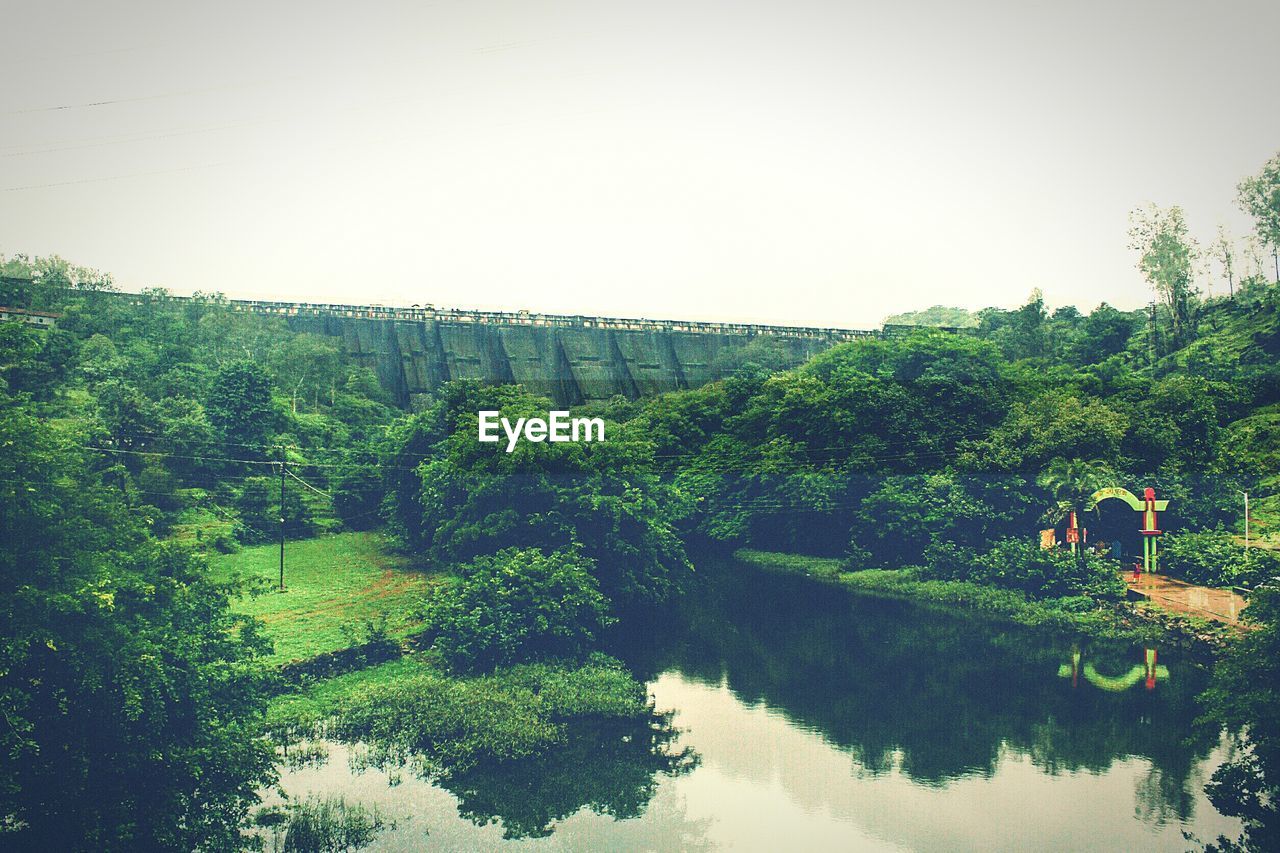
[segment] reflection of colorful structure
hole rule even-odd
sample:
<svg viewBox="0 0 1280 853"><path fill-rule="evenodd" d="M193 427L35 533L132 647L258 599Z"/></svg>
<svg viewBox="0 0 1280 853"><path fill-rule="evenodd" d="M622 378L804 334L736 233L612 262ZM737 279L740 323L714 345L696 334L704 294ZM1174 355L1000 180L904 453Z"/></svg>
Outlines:
<svg viewBox="0 0 1280 853"><path fill-rule="evenodd" d="M1157 651L1153 648L1146 648L1144 664L1136 664L1126 672L1114 676L1101 674L1092 663L1085 663L1081 670L1081 652L1077 649L1073 650L1071 663L1060 666L1058 673L1060 677L1071 677L1073 688L1077 686L1080 673L1093 686L1111 692L1121 692L1130 688L1142 681L1147 690L1154 690L1158 680L1168 680L1170 671L1164 665L1157 665Z"/></svg>
<svg viewBox="0 0 1280 853"><path fill-rule="evenodd" d="M1156 500L1154 489L1149 487L1144 490L1144 496L1141 500L1124 488L1115 487L1098 490L1091 496L1089 508L1096 506L1100 501L1109 498L1121 499L1134 510L1142 514L1140 532L1143 538L1143 567L1146 572L1153 573L1158 571L1158 553L1157 538L1163 533L1158 527L1158 512L1164 511L1168 505L1168 500Z"/></svg>

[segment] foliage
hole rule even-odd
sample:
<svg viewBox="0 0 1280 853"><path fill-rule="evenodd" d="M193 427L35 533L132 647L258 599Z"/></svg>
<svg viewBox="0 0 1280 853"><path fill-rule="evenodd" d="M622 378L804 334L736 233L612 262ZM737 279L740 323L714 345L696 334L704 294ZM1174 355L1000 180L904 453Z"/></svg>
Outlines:
<svg viewBox="0 0 1280 853"><path fill-rule="evenodd" d="M459 567L458 582L438 589L428 601L425 618L435 638L434 647L453 669L461 671L490 671L495 667L544 658L578 658L589 649L598 631L609 621L607 603L590 571L590 561L571 550L545 554L535 549L510 548Z"/></svg>
<svg viewBox="0 0 1280 853"><path fill-rule="evenodd" d="M1245 832L1235 847L1226 839L1218 839L1222 849L1273 850L1280 846L1280 589L1273 584L1256 589L1244 614L1259 627L1236 641L1214 670L1212 683L1204 698L1211 718L1231 730L1238 747L1233 757L1217 769L1206 789L1213 804L1222 814L1242 818Z"/></svg>
<svg viewBox="0 0 1280 853"><path fill-rule="evenodd" d="M273 421L270 382L262 368L251 360L238 360L222 366L214 378L206 405L209 419L225 439L251 456L262 450Z"/></svg>
<svg viewBox="0 0 1280 853"><path fill-rule="evenodd" d="M1102 460L1068 460L1057 458L1050 462L1037 479L1037 484L1048 491L1054 502L1046 514L1046 519L1052 524L1056 524L1073 511L1078 512L1084 509L1091 496L1100 489L1115 486L1117 481L1116 474Z"/></svg>
<svg viewBox="0 0 1280 853"><path fill-rule="evenodd" d="M279 536L282 518L285 535L290 538L304 537L313 533L314 521L310 507L303 499L299 487L284 489L282 510L280 485L278 479L265 477L250 477L245 479L235 504L241 519L240 539L247 544L257 544Z"/></svg>
<svg viewBox="0 0 1280 853"><path fill-rule="evenodd" d="M1058 598L1083 594L1099 600L1120 600L1125 594L1125 584L1120 578L1117 564L1083 550L1075 554L1056 549L1041 549L1036 541L1025 538L998 540L986 553L948 543L933 546L926 555L925 576L945 580L963 580L1021 591L1035 599Z"/></svg>
<svg viewBox="0 0 1280 853"><path fill-rule="evenodd" d="M1280 152L1266 162L1258 175L1247 178L1238 185L1238 200L1242 209L1254 218L1257 234L1266 243L1274 247L1280 247Z"/></svg>
<svg viewBox="0 0 1280 853"><path fill-rule="evenodd" d="M1235 586L1252 586L1280 574L1280 555L1257 548L1247 549L1235 542L1227 532L1219 530L1196 532L1182 531L1163 536L1160 543L1161 571L1194 584L1214 587Z"/></svg>
<svg viewBox="0 0 1280 853"><path fill-rule="evenodd" d="M426 457L414 477L399 477L395 482L394 513L410 543L424 548L432 559L443 564L457 564L510 547L537 548L547 552L576 547L598 580L600 591L617 606L669 596L690 569L673 524L674 495L652 472L651 446L624 428L611 424L605 443L519 443L510 454L502 444L477 443L477 411L494 408L513 421L520 416L546 415L550 403L511 387L483 388L474 383L450 383L435 406L413 419L400 435L388 464Z"/></svg>
<svg viewBox="0 0 1280 853"><path fill-rule="evenodd" d="M271 779L271 754L257 735L266 696L258 660L267 648L249 623L227 610L229 587L209 581L203 566L181 549L152 542L115 492L97 481L80 449L0 396L0 489L0 711L7 723L0 735L5 760L0 766L0 839L5 845L33 849L196 849L239 846L239 826L260 785Z"/></svg>
<svg viewBox="0 0 1280 853"><path fill-rule="evenodd" d="M894 568L918 563L931 544L949 542L969 547L980 547L998 535L1009 535L1027 521L1026 508L1018 506L1017 495L1025 493L1026 484L1017 478L981 479L944 473L891 477L863 500L857 513L853 532L852 547L869 558L872 564Z"/></svg>
<svg viewBox="0 0 1280 853"><path fill-rule="evenodd" d="M380 471L375 464L363 464L352 460L349 467L336 477L333 483L333 510L349 530L365 530L377 526L381 520L379 515L383 496L383 479Z"/></svg>
<svg viewBox="0 0 1280 853"><path fill-rule="evenodd" d="M1147 208L1136 210L1131 214L1130 247L1140 253L1138 267L1169 310L1172 326L1172 334L1175 346L1180 346L1189 341L1195 305L1194 266L1198 258L1198 250L1188 231L1182 209L1176 205L1164 210L1152 205Z"/></svg>
<svg viewBox="0 0 1280 853"><path fill-rule="evenodd" d="M884 321L885 326L898 325L910 325L961 328L977 327L979 321L971 312L963 308L936 305L924 310L907 312L887 316Z"/></svg>
<svg viewBox="0 0 1280 853"><path fill-rule="evenodd" d="M505 761L532 756L564 741L566 721L647 717L650 712L643 687L615 661L598 655L579 665L550 662L502 668L483 676L461 678L445 675L416 656L325 681L300 696L281 696L273 705L269 721L276 732L293 736L322 732L341 740L366 742L373 747L372 764L400 764L414 759L427 775L447 775L463 772L483 762Z"/></svg>

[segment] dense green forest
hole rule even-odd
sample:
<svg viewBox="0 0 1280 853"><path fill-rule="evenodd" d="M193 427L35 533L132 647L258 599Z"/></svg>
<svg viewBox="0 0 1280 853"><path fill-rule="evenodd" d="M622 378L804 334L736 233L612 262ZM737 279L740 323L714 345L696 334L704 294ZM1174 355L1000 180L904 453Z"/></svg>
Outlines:
<svg viewBox="0 0 1280 853"><path fill-rule="evenodd" d="M846 569L911 569L923 578L997 586L1070 613L1107 607L1125 594L1113 552L1041 550L1036 533L1080 511L1083 524L1120 543L1119 523L1087 508L1088 495L1101 486L1151 487L1170 502L1162 570L1204 585L1257 588L1251 609L1270 624L1231 651L1211 694L1223 722L1248 733L1249 750L1214 783L1219 803L1250 819L1248 843L1262 849L1275 838L1275 786L1280 783L1274 695L1277 627L1267 582L1280 573L1273 550L1243 547L1242 491L1250 493L1253 543L1275 543L1280 501L1280 286L1260 274L1230 280L1229 294L1208 298L1195 287L1191 243L1178 209L1139 211L1132 237L1157 298L1147 310L1049 308L1037 291L1020 308L921 312L914 331L836 346L797 369L778 372L761 346L726 381L650 399L616 399L583 407L609 424L605 443L519 444L513 453L475 441L478 410L499 409L508 417L546 413L553 405L519 387L452 382L418 412L398 410L371 372L352 363L332 338L293 332L279 319L232 311L216 293L177 303L159 291L124 300L105 275L52 258L6 260L1 304L56 314L55 328L0 322L0 479L4 508L0 544L0 687L3 833L77 849L236 848L255 790L272 778L273 751L260 734L275 678L259 623L228 608L243 589L206 569L207 557L274 540L381 528L409 558L449 576L423 597L417 616L444 672L485 678L534 661L583 661L602 629L631 610L668 600L691 575L690 553L746 547L841 558ZM1279 190L1261 188L1259 232L1274 226Z"/></svg>

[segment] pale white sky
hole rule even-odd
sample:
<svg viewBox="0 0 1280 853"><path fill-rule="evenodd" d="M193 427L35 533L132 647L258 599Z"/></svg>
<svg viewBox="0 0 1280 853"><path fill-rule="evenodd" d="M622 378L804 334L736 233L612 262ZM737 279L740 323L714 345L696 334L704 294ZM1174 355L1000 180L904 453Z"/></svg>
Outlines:
<svg viewBox="0 0 1280 853"><path fill-rule="evenodd" d="M1234 205L1235 185L1280 149L1275 57L1280 53L1280 4L1272 2L981 3L921 2L564 2L172 3L6 2L0 82L0 253L54 254L107 271L126 289L220 290L232 296L470 307L866 327L892 313L942 303L973 307L1020 304L1038 286L1051 304L1136 306L1150 298L1127 246L1127 213L1146 202L1183 204L1192 228L1207 243L1221 222L1243 237L1250 225Z"/></svg>

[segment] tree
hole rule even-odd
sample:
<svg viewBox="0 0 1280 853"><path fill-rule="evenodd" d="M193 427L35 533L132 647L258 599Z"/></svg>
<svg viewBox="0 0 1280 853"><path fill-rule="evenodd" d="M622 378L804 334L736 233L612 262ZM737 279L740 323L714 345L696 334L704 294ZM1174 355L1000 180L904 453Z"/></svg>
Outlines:
<svg viewBox="0 0 1280 853"><path fill-rule="evenodd" d="M1082 364L1096 364L1124 351L1133 333L1135 323L1132 315L1118 310L1104 302L1092 311L1084 320L1082 331L1075 344L1075 351L1078 362Z"/></svg>
<svg viewBox="0 0 1280 853"><path fill-rule="evenodd" d="M161 429L166 448L171 455L165 459L167 466L190 484L210 486L220 463L213 458L222 455L217 445L216 433L203 407L196 400L183 396L163 398L155 407L160 419Z"/></svg>
<svg viewBox="0 0 1280 853"><path fill-rule="evenodd" d="M1129 425L1129 419L1106 403L1090 398L1082 399L1051 390L1026 403L1015 403L1002 423L985 438L972 444L961 458L961 463L973 470L1001 470L1021 473L1029 479L1035 477L1057 457L1111 460L1116 458Z"/></svg>
<svg viewBox="0 0 1280 853"><path fill-rule="evenodd" d="M215 376L206 404L206 409L209 419L221 432L228 443L240 445L251 452L265 444L273 419L270 382L262 368L253 361L241 360L224 365Z"/></svg>
<svg viewBox="0 0 1280 853"><path fill-rule="evenodd" d="M501 444L477 443L478 410L500 410L504 418L545 415L552 404L512 386L484 387L471 381L442 387L440 401L401 433L393 467L410 469L409 478L393 478L395 515L407 539L442 564L460 564L509 547L538 548L548 553L574 547L590 561L601 591L618 606L664 599L681 584L691 569L674 525L680 497L653 474L652 446L632 427L610 423L606 442L519 443L509 454Z"/></svg>
<svg viewBox="0 0 1280 853"><path fill-rule="evenodd" d="M331 339L306 333L295 333L287 336L272 349L269 363L281 387L290 395L291 411L296 414L299 400L311 397L314 405L322 392L331 404L334 399L338 382L342 378L340 355L337 347Z"/></svg>
<svg viewBox="0 0 1280 853"><path fill-rule="evenodd" d="M345 469L334 479L332 492L334 512L349 529L360 530L373 528L380 523L379 511L384 492L384 485L380 469L373 463L362 463L354 456L350 456Z"/></svg>
<svg viewBox="0 0 1280 853"><path fill-rule="evenodd" d="M1045 328L1048 317L1042 291L1036 287L1030 295L1026 304L1016 311L1015 326L1018 354L1023 357L1040 357L1046 354L1046 339Z"/></svg>
<svg viewBox="0 0 1280 853"><path fill-rule="evenodd" d="M114 445L126 449L139 447L147 444L156 428L156 414L150 401L133 386L115 378L100 384L97 389L97 399L99 416Z"/></svg>
<svg viewBox="0 0 1280 853"><path fill-rule="evenodd" d="M1093 493L1102 488L1114 486L1117 479L1113 470L1104 462L1098 459L1090 460L1055 458L1041 473L1036 483L1049 492L1052 503L1045 515L1046 521L1056 524L1071 513L1082 510Z"/></svg>
<svg viewBox="0 0 1280 853"><path fill-rule="evenodd" d="M968 478L942 472L931 474L891 477L862 501L856 514L852 538L853 552L868 551L874 564L897 568L918 563L930 545L941 541L974 548L983 547L999 536L1013 534L1025 511L1025 482L1017 478Z"/></svg>
<svg viewBox="0 0 1280 853"><path fill-rule="evenodd" d="M1236 254L1234 244L1223 226L1219 226L1217 240L1210 246L1210 251L1214 259L1218 261L1222 269L1222 275L1227 280L1229 289L1229 298L1234 299L1234 263Z"/></svg>
<svg viewBox="0 0 1280 853"><path fill-rule="evenodd" d="M1258 627L1235 640L1214 670L1212 684L1203 696L1210 717L1232 733L1236 748L1231 759L1216 770L1206 790L1213 805L1223 814L1241 818L1245 829L1238 843L1219 838L1219 849L1261 851L1280 848L1280 588L1273 583L1255 588L1244 616Z"/></svg>
<svg viewBox="0 0 1280 853"><path fill-rule="evenodd" d="M1273 252L1280 249L1280 152L1265 163L1259 174L1245 179L1238 186L1238 201L1242 209L1254 218L1257 235L1266 244L1272 246ZM1277 280L1280 280L1280 270L1277 270Z"/></svg>
<svg viewBox="0 0 1280 853"><path fill-rule="evenodd" d="M0 833L5 849L82 850L236 849L242 845L240 827L259 787L273 780L273 754L260 732L268 694L262 660L268 648L248 620L229 612L230 588L210 582L207 569L183 549L150 540L138 519L92 473L92 458L49 426L25 414L0 393L0 607Z"/></svg>
<svg viewBox="0 0 1280 853"><path fill-rule="evenodd" d="M591 572L590 562L574 551L558 551L546 554L536 549L509 549L461 565L457 582L436 591L427 606L426 621L435 635L434 648L458 671L491 671L494 667L547 658L576 658L588 652L598 632L609 622L608 604Z"/></svg>
<svg viewBox="0 0 1280 853"><path fill-rule="evenodd" d="M1194 265L1198 256L1198 250L1186 226L1182 209L1176 205L1164 210L1152 205L1131 212L1130 248L1139 252L1138 267L1170 312L1173 340L1177 348L1189 341L1196 293L1193 284Z"/></svg>

